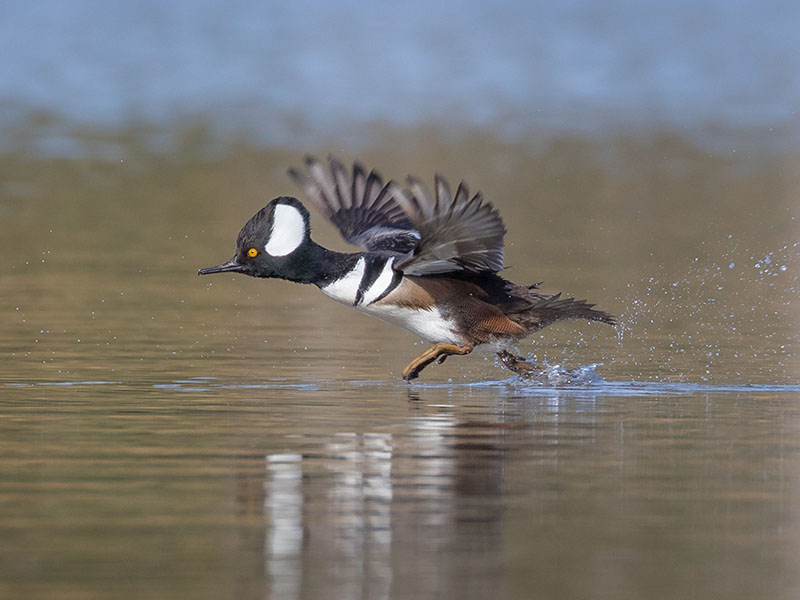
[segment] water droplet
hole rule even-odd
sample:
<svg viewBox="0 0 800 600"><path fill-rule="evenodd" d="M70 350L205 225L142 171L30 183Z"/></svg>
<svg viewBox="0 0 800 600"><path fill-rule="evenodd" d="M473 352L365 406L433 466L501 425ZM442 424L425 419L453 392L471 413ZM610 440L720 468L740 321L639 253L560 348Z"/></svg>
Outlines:
<svg viewBox="0 0 800 600"><path fill-rule="evenodd" d="M730 262L728 266L729 269L733 269L735 267L735 263L734 262Z"/></svg>

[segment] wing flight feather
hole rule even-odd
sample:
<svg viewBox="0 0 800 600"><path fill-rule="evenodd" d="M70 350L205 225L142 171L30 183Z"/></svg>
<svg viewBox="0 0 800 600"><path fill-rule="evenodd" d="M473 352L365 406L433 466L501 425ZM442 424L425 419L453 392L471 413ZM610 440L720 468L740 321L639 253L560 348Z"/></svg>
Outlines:
<svg viewBox="0 0 800 600"><path fill-rule="evenodd" d="M316 208L338 228L346 241L372 251L389 251L401 254L394 267L408 275L424 276L455 272L480 273L495 273L502 270L505 228L497 210L478 193L470 198L467 183L461 182L453 195L449 184L443 176L435 174L433 195L420 179L409 176L407 190L402 189L392 181L385 182L376 170L368 172L357 161L350 172L337 158L329 157L328 168L311 156L306 156L306 171L290 168L289 174Z"/></svg>

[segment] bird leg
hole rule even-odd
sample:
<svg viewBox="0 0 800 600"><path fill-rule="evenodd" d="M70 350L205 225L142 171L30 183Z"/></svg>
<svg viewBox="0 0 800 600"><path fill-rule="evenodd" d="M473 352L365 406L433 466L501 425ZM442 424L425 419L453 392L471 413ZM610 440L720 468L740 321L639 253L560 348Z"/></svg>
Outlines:
<svg viewBox="0 0 800 600"><path fill-rule="evenodd" d="M466 355L473 351L473 346L459 346L451 344L441 343L437 343L411 362L403 371L403 380L409 381L419 376L419 373L427 366L438 359L439 363L443 362L448 355Z"/></svg>
<svg viewBox="0 0 800 600"><path fill-rule="evenodd" d="M504 366L513 372L523 376L529 376L534 373L541 372L541 368L519 356L514 355L506 350L497 353L497 355Z"/></svg>

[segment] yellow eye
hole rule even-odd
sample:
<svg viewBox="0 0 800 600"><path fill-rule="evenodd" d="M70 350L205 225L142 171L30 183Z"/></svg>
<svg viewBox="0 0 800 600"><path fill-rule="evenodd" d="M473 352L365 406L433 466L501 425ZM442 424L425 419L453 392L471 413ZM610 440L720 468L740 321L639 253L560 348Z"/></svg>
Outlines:
<svg viewBox="0 0 800 600"><path fill-rule="evenodd" d="M258 254L258 250L255 248L250 248L247 252L248 256L251 257L256 257Z"/></svg>

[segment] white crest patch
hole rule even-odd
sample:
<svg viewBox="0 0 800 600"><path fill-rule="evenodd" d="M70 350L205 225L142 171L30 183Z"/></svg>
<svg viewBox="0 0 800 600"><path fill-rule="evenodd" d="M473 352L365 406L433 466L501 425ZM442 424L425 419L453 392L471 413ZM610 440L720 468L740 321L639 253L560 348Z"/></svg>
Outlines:
<svg viewBox="0 0 800 600"><path fill-rule="evenodd" d="M368 305L375 301L391 284L393 279L394 273L392 266L395 259L394 257L390 257L386 262L380 274L370 287L366 291L363 296L362 305Z"/></svg>
<svg viewBox="0 0 800 600"><path fill-rule="evenodd" d="M305 222L303 216L295 207L284 204L276 204L274 212L270 237L265 246L265 251L272 256L285 256L295 251L304 241L307 235Z"/></svg>
<svg viewBox="0 0 800 600"><path fill-rule="evenodd" d="M365 259L361 256L356 263L355 267L338 280L334 281L321 289L325 294L334 299L350 305L354 304L355 300L365 269Z"/></svg>

